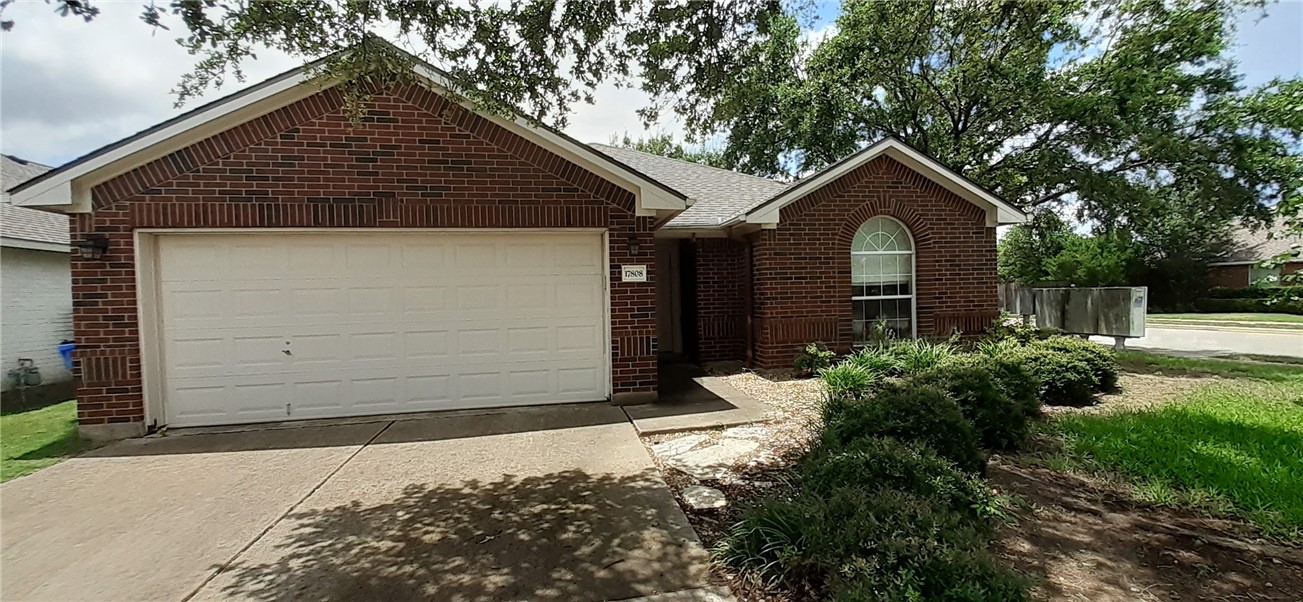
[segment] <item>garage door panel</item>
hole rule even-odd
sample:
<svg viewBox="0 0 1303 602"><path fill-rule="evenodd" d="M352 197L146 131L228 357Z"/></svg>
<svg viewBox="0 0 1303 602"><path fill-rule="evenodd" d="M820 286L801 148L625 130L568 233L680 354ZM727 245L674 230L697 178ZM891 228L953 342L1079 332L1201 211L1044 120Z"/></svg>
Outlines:
<svg viewBox="0 0 1303 602"><path fill-rule="evenodd" d="M596 400L606 397L605 270L600 234L480 233L430 232L162 236L159 242L159 278L168 422L177 426ZM236 256L258 265L251 270L227 261Z"/></svg>

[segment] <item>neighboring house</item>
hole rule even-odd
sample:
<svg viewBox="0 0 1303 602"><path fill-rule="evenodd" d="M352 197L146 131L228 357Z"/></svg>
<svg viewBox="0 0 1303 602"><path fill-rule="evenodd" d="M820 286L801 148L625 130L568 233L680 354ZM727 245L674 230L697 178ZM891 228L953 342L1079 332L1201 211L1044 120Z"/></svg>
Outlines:
<svg viewBox="0 0 1303 602"><path fill-rule="evenodd" d="M18 365L19 359L31 359L39 370L44 384L55 384L71 380L72 374L65 368L57 348L59 342L72 337L72 304L69 265L69 229L67 216L35 209L11 206L8 193L4 193L0 203L0 340L0 374L6 392L11 386L6 374ZM26 180L49 171L51 167L0 154L0 189L7 190Z"/></svg>
<svg viewBox="0 0 1303 602"><path fill-rule="evenodd" d="M1232 244L1226 258L1209 264L1210 280L1213 286L1227 288L1245 288L1249 286L1278 283L1282 276L1303 271L1303 256L1296 255L1293 260L1275 268L1265 268L1255 265L1265 260L1274 258L1291 251L1303 249L1303 238L1296 236L1285 236L1278 227L1275 238L1270 237L1271 230L1267 228L1251 229L1239 225L1235 230Z"/></svg>
<svg viewBox="0 0 1303 602"><path fill-rule="evenodd" d="M96 439L139 435L152 426L192 426L403 412L586 401L648 402L656 399L659 341L695 360L747 359L758 367L786 367L803 344L818 340L846 350L882 315L902 337L981 331L997 316L995 226L1023 220L1022 213L899 141L886 139L792 186L625 150L585 145L545 127L473 111L442 96L445 76L423 63L415 68L424 85L408 84L375 96L361 123L349 122L338 89L322 90L296 70L209 104L74 161L15 190L18 202L72 213L73 240L101 258L73 257L75 319L82 378L78 417L84 433Z"/></svg>

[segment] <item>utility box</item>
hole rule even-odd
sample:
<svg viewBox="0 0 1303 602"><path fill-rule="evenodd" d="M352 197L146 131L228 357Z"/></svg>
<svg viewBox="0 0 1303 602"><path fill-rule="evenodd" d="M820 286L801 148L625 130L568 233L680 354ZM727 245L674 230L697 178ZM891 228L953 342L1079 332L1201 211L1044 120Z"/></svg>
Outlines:
<svg viewBox="0 0 1303 602"><path fill-rule="evenodd" d="M1136 338L1145 336L1147 306L1147 287L1103 287L1081 288L1057 287L1035 288L1003 284L1000 293L1002 309L1022 315L1034 315L1038 327L1056 329L1075 334Z"/></svg>
<svg viewBox="0 0 1303 602"><path fill-rule="evenodd" d="M1053 328L1076 334L1136 338L1145 336L1147 305L1147 287L1094 287L1090 288L1052 288L1034 289L1036 324L1044 328Z"/></svg>

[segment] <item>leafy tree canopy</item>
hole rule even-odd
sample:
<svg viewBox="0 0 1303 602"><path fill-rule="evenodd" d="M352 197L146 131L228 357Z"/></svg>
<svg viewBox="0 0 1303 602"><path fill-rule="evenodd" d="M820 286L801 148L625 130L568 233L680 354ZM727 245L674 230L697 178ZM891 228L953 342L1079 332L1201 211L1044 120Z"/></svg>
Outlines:
<svg viewBox="0 0 1303 602"><path fill-rule="evenodd" d="M621 137L611 136L610 144L647 153L726 169L729 165L720 151L707 148L703 146L699 147L687 146L676 141L671 135L663 133L632 139L627 132Z"/></svg>
<svg viewBox="0 0 1303 602"><path fill-rule="evenodd" d="M1298 81L1276 81L1255 90L1244 90L1230 51L1237 16L1262 5L1228 0L1081 0L1058 2L888 2L846 0L834 32L820 40L806 41L793 16L775 15L759 29L762 38L748 50L753 58L717 96L695 96L679 107L693 129L726 133L725 156L744 170L764 174L799 173L827 165L887 134L897 136L1027 209L1071 202L1081 216L1106 228L1143 229L1175 202L1202 219L1225 223L1232 215L1254 220L1267 218L1269 204L1298 195L1303 165L1298 146L1302 130Z"/></svg>
<svg viewBox="0 0 1303 602"><path fill-rule="evenodd" d="M601 81L641 87L654 99L641 113L650 124L668 111L679 117L693 139L723 136L722 162L752 174L792 176L826 165L887 134L898 136L1026 209L1068 202L1103 229L1141 230L1170 219L1167 208L1178 205L1185 220L1265 219L1276 202L1287 220L1301 215L1301 82L1287 79L1246 91L1230 53L1237 16L1264 8L1261 0L944 0L922 1L845 0L834 33L813 41L804 30L807 0L518 0L290 0L278 1L157 0L144 7L144 22L179 33L178 42L197 55L196 67L177 88L182 101L240 73L240 67L264 46L309 59L330 55L322 74L343 79L352 99L407 75L408 58L370 33L379 30L448 72L459 92L483 106L561 125L574 103L592 101L592 91ZM52 0L60 12L89 20L97 14L92 0Z"/></svg>

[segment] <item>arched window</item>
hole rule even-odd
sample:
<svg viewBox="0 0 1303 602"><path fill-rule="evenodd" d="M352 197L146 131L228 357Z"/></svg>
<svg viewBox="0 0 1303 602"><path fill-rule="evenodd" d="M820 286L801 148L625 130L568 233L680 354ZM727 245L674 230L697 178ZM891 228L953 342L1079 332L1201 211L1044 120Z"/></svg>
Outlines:
<svg viewBox="0 0 1303 602"><path fill-rule="evenodd" d="M868 220L856 232L851 247L852 311L855 343L872 341L879 323L890 329L896 338L914 338L914 245L910 233L902 223L889 217L878 216Z"/></svg>

